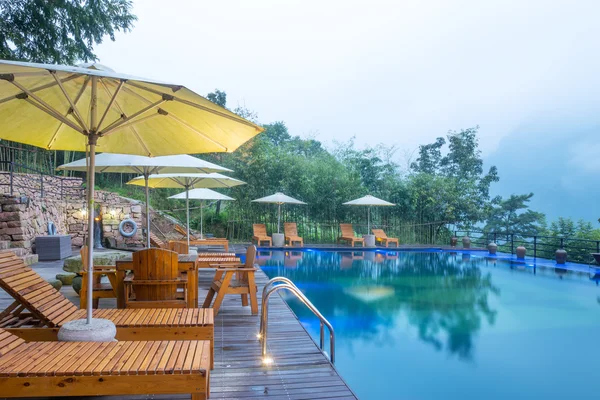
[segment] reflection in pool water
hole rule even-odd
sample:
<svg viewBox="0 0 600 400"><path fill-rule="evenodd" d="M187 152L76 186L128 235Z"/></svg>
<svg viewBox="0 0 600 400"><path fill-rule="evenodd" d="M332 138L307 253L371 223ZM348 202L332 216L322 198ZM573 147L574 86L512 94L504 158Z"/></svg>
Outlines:
<svg viewBox="0 0 600 400"><path fill-rule="evenodd" d="M269 277L286 276L294 282L329 320L336 330L336 367L361 399L506 398L597 398L590 383L595 379L595 366L600 353L594 343L600 332L599 290L593 277L553 269L535 271L524 264L513 264L466 253L357 251L339 252L315 251L260 251L258 262ZM286 299L314 339L318 341L319 322L306 308L291 296Z"/></svg>

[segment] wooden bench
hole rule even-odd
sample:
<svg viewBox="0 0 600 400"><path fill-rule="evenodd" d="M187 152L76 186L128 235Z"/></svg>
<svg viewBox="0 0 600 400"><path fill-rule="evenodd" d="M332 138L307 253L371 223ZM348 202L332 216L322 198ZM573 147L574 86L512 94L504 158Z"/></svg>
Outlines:
<svg viewBox="0 0 600 400"><path fill-rule="evenodd" d="M229 242L227 239L223 238L209 238L205 239L196 239L190 240L190 246L223 246L225 252L229 252Z"/></svg>
<svg viewBox="0 0 600 400"><path fill-rule="evenodd" d="M138 341L102 342L28 342L0 328L0 396L12 398L46 396L60 397L79 396L116 395L191 394L192 400L206 400L209 395L209 379L212 356L209 341Z"/></svg>
<svg viewBox="0 0 600 400"><path fill-rule="evenodd" d="M85 318L87 312L78 308L12 253L0 253L0 287L16 300L0 314L0 327L29 341L55 341L60 327L66 322ZM213 309L174 309L156 308L158 309L110 309L94 310L93 317L110 319L117 327L117 340L210 340L211 354L213 350L214 324ZM189 267L195 269L193 260Z"/></svg>
<svg viewBox="0 0 600 400"><path fill-rule="evenodd" d="M214 265L238 265L241 263L241 259L236 257L212 257L210 258L198 258L196 262L198 269L205 268L215 268Z"/></svg>
<svg viewBox="0 0 600 400"><path fill-rule="evenodd" d="M116 279L116 266L96 266L95 264L93 274L94 279L93 286L93 291L92 295L93 303L92 308L99 308L99 299L104 298L116 298L117 294L115 290L117 286ZM82 261L83 270L81 271L82 279L82 285L79 293L80 299L80 309L87 309L88 289L88 246L83 246L80 250L80 254ZM102 276L106 276L110 283L101 283Z"/></svg>

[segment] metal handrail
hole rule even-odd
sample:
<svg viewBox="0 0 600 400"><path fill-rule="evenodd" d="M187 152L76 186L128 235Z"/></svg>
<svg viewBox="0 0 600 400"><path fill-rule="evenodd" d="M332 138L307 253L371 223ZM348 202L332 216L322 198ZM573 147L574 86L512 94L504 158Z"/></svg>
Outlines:
<svg viewBox="0 0 600 400"><path fill-rule="evenodd" d="M284 277L276 277L267 282L264 287L262 293L262 300L261 315L259 339L262 340L262 354L263 360L267 354L268 324L268 301L271 295L279 290L285 289L288 290L307 306L320 321L320 349L324 353L324 326L328 327L330 339L330 360L333 365L335 361L335 335L333 327L329 322L308 299L297 287L292 281ZM285 282L282 284L272 287L267 291L268 287L277 282Z"/></svg>

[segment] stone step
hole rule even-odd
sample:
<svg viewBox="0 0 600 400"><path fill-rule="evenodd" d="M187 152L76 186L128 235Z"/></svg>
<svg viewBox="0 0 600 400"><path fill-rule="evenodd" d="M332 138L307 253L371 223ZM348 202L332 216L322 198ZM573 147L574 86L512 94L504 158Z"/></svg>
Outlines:
<svg viewBox="0 0 600 400"><path fill-rule="evenodd" d="M38 256L37 254L27 254L27 255L20 257L24 262L27 266L31 266L31 265L36 263L39 261Z"/></svg>
<svg viewBox="0 0 600 400"><path fill-rule="evenodd" d="M9 249L10 247L11 241L0 241L0 250Z"/></svg>
<svg viewBox="0 0 600 400"><path fill-rule="evenodd" d="M8 249L0 249L0 253L4 253L11 252L18 256L19 257L23 257L27 255L28 255L28 253L26 249L22 248L10 248Z"/></svg>

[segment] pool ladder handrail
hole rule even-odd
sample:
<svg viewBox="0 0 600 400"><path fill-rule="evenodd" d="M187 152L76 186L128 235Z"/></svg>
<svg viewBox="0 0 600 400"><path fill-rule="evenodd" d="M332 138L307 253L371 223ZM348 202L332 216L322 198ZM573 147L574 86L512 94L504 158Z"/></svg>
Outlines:
<svg viewBox="0 0 600 400"><path fill-rule="evenodd" d="M335 333L333 327L329 322L298 288L292 281L284 277L275 277L267 282L263 288L262 295L261 315L260 324L260 330L259 337L262 342L262 358L266 357L267 351L268 321L268 301L270 296L274 293L280 290L285 289L294 294L303 304L307 306L320 321L320 349L325 355L324 348L324 326L328 327L330 339L330 362L334 365L335 357ZM284 282L270 288L268 287L278 282Z"/></svg>

